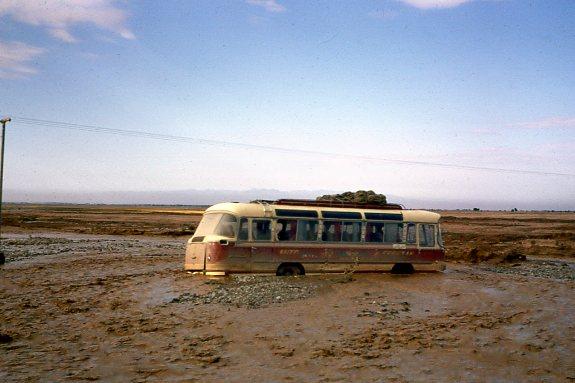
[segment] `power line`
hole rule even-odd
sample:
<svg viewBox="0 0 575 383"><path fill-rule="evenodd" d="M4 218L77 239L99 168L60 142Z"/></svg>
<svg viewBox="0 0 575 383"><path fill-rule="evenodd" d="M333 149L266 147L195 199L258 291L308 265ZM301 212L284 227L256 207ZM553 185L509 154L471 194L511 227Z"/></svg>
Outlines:
<svg viewBox="0 0 575 383"><path fill-rule="evenodd" d="M25 125L47 127L116 135L132 137L136 137L167 141L193 143L205 145L233 147L288 153L295 153L309 155L314 155L375 161L407 165L429 166L445 168L520 174L575 177L575 174L542 171L536 170L527 170L491 167L442 163L425 161L405 160L370 156L347 154L291 148L278 147L274 146L250 144L230 141L206 139L174 135L156 133L132 130L109 128L98 126L46 120L33 118L21 117L13 117L13 122Z"/></svg>

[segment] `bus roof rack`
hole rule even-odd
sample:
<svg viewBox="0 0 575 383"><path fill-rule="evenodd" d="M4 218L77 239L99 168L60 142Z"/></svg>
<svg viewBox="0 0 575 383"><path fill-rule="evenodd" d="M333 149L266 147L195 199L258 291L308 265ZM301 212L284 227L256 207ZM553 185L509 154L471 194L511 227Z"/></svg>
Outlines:
<svg viewBox="0 0 575 383"><path fill-rule="evenodd" d="M270 200L256 199L258 200L253 200L249 202L251 203L264 204L268 205L270 204L274 204L275 202L274 200Z"/></svg>
<svg viewBox="0 0 575 383"><path fill-rule="evenodd" d="M292 199L280 199L273 201L256 201L262 203L263 202L271 204L280 205L302 206L325 207L348 208L370 209L379 210L403 210L403 206L399 204L387 203L383 204L358 203L345 201L331 200L328 201L324 200L293 199Z"/></svg>

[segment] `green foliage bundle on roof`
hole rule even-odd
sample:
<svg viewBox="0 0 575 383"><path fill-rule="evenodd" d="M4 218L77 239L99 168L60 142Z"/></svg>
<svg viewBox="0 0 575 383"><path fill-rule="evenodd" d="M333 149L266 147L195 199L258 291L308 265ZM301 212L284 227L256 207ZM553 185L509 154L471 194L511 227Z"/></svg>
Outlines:
<svg viewBox="0 0 575 383"><path fill-rule="evenodd" d="M353 192L350 191L339 194L329 195L324 195L316 198L316 200L321 201L349 202L367 204L371 204L384 205L387 203L386 196L382 194L378 194L371 190L368 191L360 190L359 191Z"/></svg>

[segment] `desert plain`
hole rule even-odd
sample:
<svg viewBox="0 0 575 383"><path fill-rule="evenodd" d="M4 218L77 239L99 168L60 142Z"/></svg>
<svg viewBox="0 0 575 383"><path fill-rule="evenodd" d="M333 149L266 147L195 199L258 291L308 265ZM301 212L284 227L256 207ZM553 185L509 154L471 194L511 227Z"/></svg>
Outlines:
<svg viewBox="0 0 575 383"><path fill-rule="evenodd" d="M0 378L1 382L224 382L575 382L575 212L510 212L440 211L447 255L445 272L406 275L349 273L280 277L269 275L236 275L225 277L196 276L183 270L185 244L201 218L201 207L6 204L1 245L7 261L0 269Z"/></svg>

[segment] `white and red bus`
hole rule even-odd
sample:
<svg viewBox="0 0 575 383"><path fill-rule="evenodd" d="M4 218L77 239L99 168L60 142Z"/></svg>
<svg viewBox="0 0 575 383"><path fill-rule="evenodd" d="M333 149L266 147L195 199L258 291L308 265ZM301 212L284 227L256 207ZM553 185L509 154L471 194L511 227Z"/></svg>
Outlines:
<svg viewBox="0 0 575 383"><path fill-rule="evenodd" d="M220 203L208 208L194 234L187 242L185 261L185 270L217 274L240 273L275 273L279 275L302 275L306 273L329 272L341 272L352 269L358 272L374 272L389 271L403 273L418 271L443 270L444 249L441 237L439 213L420 210L404 210L400 205L390 204L384 206L307 200L278 200L247 203Z"/></svg>

